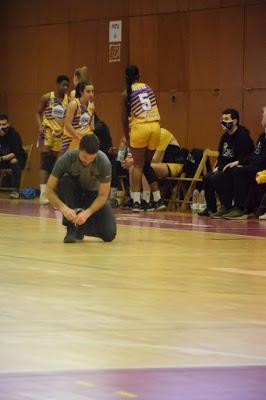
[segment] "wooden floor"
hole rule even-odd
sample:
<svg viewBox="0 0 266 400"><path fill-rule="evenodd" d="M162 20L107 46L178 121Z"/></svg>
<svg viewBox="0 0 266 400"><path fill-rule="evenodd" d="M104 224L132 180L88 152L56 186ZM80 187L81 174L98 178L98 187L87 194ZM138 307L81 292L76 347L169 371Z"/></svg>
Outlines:
<svg viewBox="0 0 266 400"><path fill-rule="evenodd" d="M153 223L151 227L134 225L134 216L127 214L118 214L118 235L113 243L104 243L94 238L85 238L84 242L72 244L61 243L65 232L56 213L49 211L55 218L17 214L13 202L10 206L4 201L0 218L1 233L0 248L0 372L87 370L92 369L189 367L266 365L266 237L194 231L192 217L182 217L191 225L190 229L168 228L164 228L162 224ZM39 205L26 203L26 210L37 209ZM155 222L158 215L151 214ZM197 217L195 225L201 223Z"/></svg>

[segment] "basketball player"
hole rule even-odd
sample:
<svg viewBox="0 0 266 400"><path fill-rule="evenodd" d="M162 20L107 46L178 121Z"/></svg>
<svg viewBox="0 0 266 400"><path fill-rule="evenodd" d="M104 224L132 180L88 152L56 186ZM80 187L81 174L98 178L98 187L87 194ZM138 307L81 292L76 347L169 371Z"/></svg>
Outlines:
<svg viewBox="0 0 266 400"><path fill-rule="evenodd" d="M64 132L64 136L62 141L61 154L65 153L69 149L78 149L80 140L85 134L93 133L94 127L94 110L90 104L93 104L94 94L94 87L90 81L83 81L77 84L76 91L76 97L69 104L67 109L65 123Z"/></svg>
<svg viewBox="0 0 266 400"><path fill-rule="evenodd" d="M68 103L68 96L67 94L69 86L69 78L65 75L60 75L57 79L57 86L55 91L52 91L42 96L37 115L37 121L39 129L39 134L37 146L39 147L41 159L40 172L40 199L39 197L40 204L48 204L49 202L45 195L46 184L48 177L52 170L61 147L66 110Z"/></svg>
<svg viewBox="0 0 266 400"><path fill-rule="evenodd" d="M78 83L83 82L81 81L89 80L89 76L88 69L86 66L82 66L75 69L73 77L73 83L75 88L77 87ZM76 90L75 89L71 91L70 98L71 100L75 99Z"/></svg>
<svg viewBox="0 0 266 400"><path fill-rule="evenodd" d="M151 166L151 161L160 140L160 117L154 93L152 89L147 84L139 82L140 75L138 67L134 65L129 65L125 71L127 87L126 91L123 96L122 113L122 121L126 138L130 143L134 163L132 175L132 183L133 211L141 211L141 190L142 172L151 186L156 207L158 202L162 202L158 185L157 178Z"/></svg>

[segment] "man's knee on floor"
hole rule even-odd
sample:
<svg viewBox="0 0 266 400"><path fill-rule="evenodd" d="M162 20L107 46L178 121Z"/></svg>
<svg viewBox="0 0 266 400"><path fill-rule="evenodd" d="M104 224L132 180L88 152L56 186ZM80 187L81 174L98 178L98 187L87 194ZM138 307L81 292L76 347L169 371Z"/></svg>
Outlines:
<svg viewBox="0 0 266 400"><path fill-rule="evenodd" d="M114 240L116 236L116 228L112 229L108 230L110 231L104 233L102 236L102 240L105 242L110 242Z"/></svg>

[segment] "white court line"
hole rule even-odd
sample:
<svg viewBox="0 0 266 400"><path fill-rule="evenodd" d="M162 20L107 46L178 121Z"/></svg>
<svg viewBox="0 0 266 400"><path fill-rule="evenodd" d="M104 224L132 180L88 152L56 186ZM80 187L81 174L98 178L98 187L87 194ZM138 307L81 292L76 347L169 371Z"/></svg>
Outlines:
<svg viewBox="0 0 266 400"><path fill-rule="evenodd" d="M129 348L127 347L136 348L142 348L163 350L176 351L186 354L193 355L210 356L217 355L225 357L234 357L249 360L258 361L266 363L266 356L259 356L241 353L230 352L224 351L220 351L209 349L203 349L195 347L189 347L170 345L162 345L139 343L128 343L124 342L124 343L119 342L107 341L96 341L98 340L89 341L88 338L83 338L85 339L79 337L79 343L83 342L87 345L99 345L103 347L120 347ZM63 336L73 336L67 333Z"/></svg>
<svg viewBox="0 0 266 400"><path fill-rule="evenodd" d="M255 276L266 277L266 270L245 270L237 268L225 268L214 267L208 269L211 270L225 272L238 274L249 275Z"/></svg>
<svg viewBox="0 0 266 400"><path fill-rule="evenodd" d="M266 364L238 364L234 363L230 364L219 364L215 363L207 364L202 364L194 364L178 365L174 364L164 365L160 365L156 366L148 364L140 366L124 367L123 366L96 368L87 366L82 368L78 367L77 369L70 368L54 369L46 369L24 370L6 370L0 371L0 377L5 375L14 374L30 374L34 375L41 374L76 373L84 373L94 371L100 371L98 372L107 371L116 371L120 370L127 371L136 371L154 370L179 369L193 369L198 368L202 369L219 368L239 368L262 367L266 367Z"/></svg>

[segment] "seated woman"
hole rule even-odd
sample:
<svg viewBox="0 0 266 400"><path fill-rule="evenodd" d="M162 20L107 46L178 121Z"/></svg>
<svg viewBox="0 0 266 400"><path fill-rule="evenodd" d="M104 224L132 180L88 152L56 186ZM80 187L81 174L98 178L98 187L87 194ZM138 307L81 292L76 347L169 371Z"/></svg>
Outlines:
<svg viewBox="0 0 266 400"><path fill-rule="evenodd" d="M181 150L179 145L176 139L172 133L165 128L161 128L161 132L160 141L152 160L152 164L151 165L155 172L158 178L164 178L170 176L175 177L180 176L183 168L183 164L179 163Z"/></svg>

